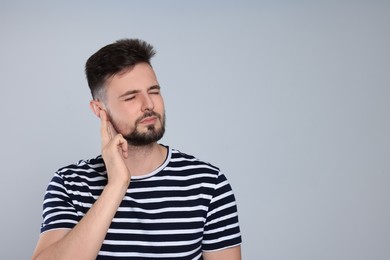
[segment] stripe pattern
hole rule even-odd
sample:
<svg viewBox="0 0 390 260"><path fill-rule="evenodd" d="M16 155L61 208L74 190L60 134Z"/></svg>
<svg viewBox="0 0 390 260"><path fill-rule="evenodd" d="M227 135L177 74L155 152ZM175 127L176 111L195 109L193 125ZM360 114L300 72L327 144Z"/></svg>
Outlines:
<svg viewBox="0 0 390 260"><path fill-rule="evenodd" d="M147 175L139 177L132 177L131 183L123 200L120 205L107 233L97 259L160 259L164 260L181 259L202 259L202 252L217 250L241 244L241 237L236 204L233 192L224 174L216 167L177 150L168 148L169 152L165 163L153 172ZM43 220L40 232L61 228L73 228L86 213L100 195L107 182L107 176L103 158L99 156L93 159L81 161L58 170L49 184L45 196L43 204Z"/></svg>

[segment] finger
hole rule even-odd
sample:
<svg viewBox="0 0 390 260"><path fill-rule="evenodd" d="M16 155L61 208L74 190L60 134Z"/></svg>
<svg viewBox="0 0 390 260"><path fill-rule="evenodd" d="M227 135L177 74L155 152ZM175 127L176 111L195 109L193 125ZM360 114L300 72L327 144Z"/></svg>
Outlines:
<svg viewBox="0 0 390 260"><path fill-rule="evenodd" d="M126 138L125 140L123 136L121 136L122 143L121 144L122 154L124 158L128 158L128 144Z"/></svg>
<svg viewBox="0 0 390 260"><path fill-rule="evenodd" d="M101 135L102 147L106 146L109 142L111 138L109 133L108 130L108 124L106 112L104 110L100 110L99 115L99 116L101 120Z"/></svg>
<svg viewBox="0 0 390 260"><path fill-rule="evenodd" d="M110 139L111 139L117 135L118 134L115 129L113 125L109 119L107 121L107 129Z"/></svg>
<svg viewBox="0 0 390 260"><path fill-rule="evenodd" d="M120 134L117 134L112 141L112 145L116 147L117 151L121 154L123 158L128 158L128 143L126 139Z"/></svg>

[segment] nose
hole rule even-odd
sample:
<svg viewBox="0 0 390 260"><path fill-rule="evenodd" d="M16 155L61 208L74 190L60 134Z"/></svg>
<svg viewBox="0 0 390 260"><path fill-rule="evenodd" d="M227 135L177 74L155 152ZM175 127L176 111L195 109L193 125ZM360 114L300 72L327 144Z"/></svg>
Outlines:
<svg viewBox="0 0 390 260"><path fill-rule="evenodd" d="M143 97L142 104L142 111L150 110L151 112L154 108L154 103L152 99L149 94L145 94Z"/></svg>

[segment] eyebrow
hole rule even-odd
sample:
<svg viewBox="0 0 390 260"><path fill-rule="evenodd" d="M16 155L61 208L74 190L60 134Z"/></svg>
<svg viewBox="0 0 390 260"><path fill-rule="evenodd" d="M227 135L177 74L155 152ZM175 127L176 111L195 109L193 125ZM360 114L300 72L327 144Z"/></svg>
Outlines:
<svg viewBox="0 0 390 260"><path fill-rule="evenodd" d="M147 90L152 90L156 89L160 90L162 88L158 85L154 85L152 86Z"/></svg>
<svg viewBox="0 0 390 260"><path fill-rule="evenodd" d="M135 94L140 92L140 90L129 90L127 91L118 97L121 98L122 98L126 96ZM159 90L162 88L158 85L154 85L150 87L149 86L148 91L157 89Z"/></svg>

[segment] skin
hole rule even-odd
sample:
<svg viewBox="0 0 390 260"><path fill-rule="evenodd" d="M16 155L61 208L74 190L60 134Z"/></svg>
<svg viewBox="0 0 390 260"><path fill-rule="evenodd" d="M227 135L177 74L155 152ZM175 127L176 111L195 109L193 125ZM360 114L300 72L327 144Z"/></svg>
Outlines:
<svg viewBox="0 0 390 260"><path fill-rule="evenodd" d="M73 229L56 229L41 234L31 259L95 259L99 251L112 220L124 196L131 181L131 176L138 176L146 174L159 167L165 160L167 153L167 149L156 142L142 146L133 146L123 137L136 130L141 133L147 133L152 125L157 129L162 127L162 120L164 113L164 103L161 95L157 78L152 68L147 63L141 63L134 66L131 70L115 75L106 82L106 96L104 101L92 100L90 106L94 114L100 119L102 154L107 170L108 182L101 195L82 219ZM212 252L203 252L204 260L241 260L240 246ZM159 116L149 116L144 118L145 113L154 111Z"/></svg>

